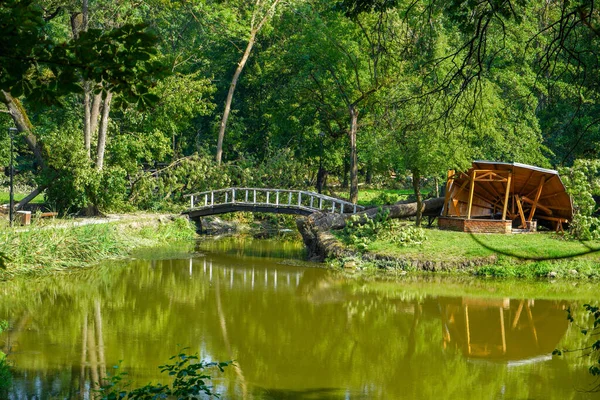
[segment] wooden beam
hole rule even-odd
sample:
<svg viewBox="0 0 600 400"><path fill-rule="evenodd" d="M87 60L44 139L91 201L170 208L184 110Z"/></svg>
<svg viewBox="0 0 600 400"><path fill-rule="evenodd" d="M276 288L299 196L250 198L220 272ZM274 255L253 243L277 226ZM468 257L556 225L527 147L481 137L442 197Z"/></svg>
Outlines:
<svg viewBox="0 0 600 400"><path fill-rule="evenodd" d="M473 170L470 179L470 187L468 203L467 214L467 219L471 219L471 214L472 206L474 191L475 178L476 178L477 171Z"/></svg>
<svg viewBox="0 0 600 400"><path fill-rule="evenodd" d="M456 216L459 217L461 216L459 206L458 208L458 204L459 200L455 198L450 200L452 200L452 205L454 209L455 213Z"/></svg>
<svg viewBox="0 0 600 400"><path fill-rule="evenodd" d="M476 207L483 208L491 210L494 210L494 207L489 205L474 204L473 206ZM455 200L459 203L466 204L468 205L468 202L463 200Z"/></svg>
<svg viewBox="0 0 600 400"><path fill-rule="evenodd" d="M455 171L453 170L449 170L447 174L447 178L445 194L444 205L444 216L448 216L449 209L450 189L452 188L454 181L454 177Z"/></svg>
<svg viewBox="0 0 600 400"><path fill-rule="evenodd" d="M536 195L533 202L528 221L532 221L535 212L538 205L539 198L540 198L545 181L545 176L542 176L542 177L538 186L537 190Z"/></svg>
<svg viewBox="0 0 600 400"><path fill-rule="evenodd" d="M551 193L553 194L547 194L543 196L540 197L540 200L545 200L559 195L566 192L562 191L559 191L561 192Z"/></svg>
<svg viewBox="0 0 600 400"><path fill-rule="evenodd" d="M550 215L553 215L553 212L550 207L545 206L541 204L540 205L538 201L537 208L538 208L543 211ZM520 198L521 199L523 203L528 203L533 205L535 201L524 196ZM533 210L533 206L531 209Z"/></svg>
<svg viewBox="0 0 600 400"><path fill-rule="evenodd" d="M509 173L507 180L507 185L505 193L505 197L503 207L502 220L506 220L507 209L509 200L510 188L511 187L512 173Z"/></svg>
<svg viewBox="0 0 600 400"><path fill-rule="evenodd" d="M524 228L527 226L527 222L525 218L522 206L519 195L514 195L515 198L522 224L520 227L520 228Z"/></svg>

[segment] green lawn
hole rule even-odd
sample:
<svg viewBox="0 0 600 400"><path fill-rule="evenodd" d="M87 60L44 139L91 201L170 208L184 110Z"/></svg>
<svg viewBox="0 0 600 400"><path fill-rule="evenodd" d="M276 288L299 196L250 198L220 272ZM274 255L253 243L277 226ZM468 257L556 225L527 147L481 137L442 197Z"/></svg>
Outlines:
<svg viewBox="0 0 600 400"><path fill-rule="evenodd" d="M580 242L566 239L559 235L550 232L527 234L481 234L473 235L468 233L439 230L435 227L425 229L427 239L420 245L403 246L388 239L377 238L372 241L367 241L365 250L371 253L382 255L392 259L391 263L379 265L387 268L395 265L393 259L402 260L414 260L440 262L461 262L485 258L494 255L498 256L495 260L484 265L469 267L464 270L457 270L453 273L466 273L484 276L528 278L540 278L544 277L596 279L600 279L600 241ZM337 236L343 240L347 236L339 230Z"/></svg>
<svg viewBox="0 0 600 400"><path fill-rule="evenodd" d="M526 259L557 258L586 253L584 259L600 262L600 251L590 252L590 248L600 250L600 242L583 242L565 240L559 235L551 233L515 234L479 234L475 235L461 232L445 231L429 227L426 231L427 240L421 245L404 247L393 243L380 240L375 240L369 244L368 250L381 254L400 256L406 255L416 259L443 261L460 260L490 256L496 254L508 253Z"/></svg>
<svg viewBox="0 0 600 400"><path fill-rule="evenodd" d="M10 200L9 197L9 192L7 191L0 191L0 204L8 204ZM33 203L40 204L45 202L45 198L44 194L40 194L30 202ZM24 197L28 195L28 193L15 193L14 196L15 202L17 202L24 198Z"/></svg>

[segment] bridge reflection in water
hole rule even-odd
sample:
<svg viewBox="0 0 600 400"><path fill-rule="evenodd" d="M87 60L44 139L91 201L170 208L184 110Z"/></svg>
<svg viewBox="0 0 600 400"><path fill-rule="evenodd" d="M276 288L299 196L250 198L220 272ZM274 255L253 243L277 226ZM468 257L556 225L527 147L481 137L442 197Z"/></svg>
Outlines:
<svg viewBox="0 0 600 400"><path fill-rule="evenodd" d="M230 288L234 288L234 279L237 288L254 290L256 284L262 284L261 290L271 287L275 291L279 286L283 285L287 288L297 288L303 275L303 271L290 272L288 271L280 272L276 269L264 268L257 268L253 267L228 267L220 267L215 269L215 273L220 273L225 281L229 283ZM212 260L204 258L202 261L201 273L208 278L209 282L213 282L213 264ZM198 260L189 258L189 274L191 278L194 274L195 268L198 269Z"/></svg>

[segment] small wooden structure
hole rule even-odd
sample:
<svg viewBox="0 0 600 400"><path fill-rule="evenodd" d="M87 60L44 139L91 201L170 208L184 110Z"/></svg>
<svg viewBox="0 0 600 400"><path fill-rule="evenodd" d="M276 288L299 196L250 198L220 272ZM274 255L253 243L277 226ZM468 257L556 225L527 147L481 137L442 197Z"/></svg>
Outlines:
<svg viewBox="0 0 600 400"><path fill-rule="evenodd" d="M471 169L465 173L461 172L449 171L443 208L439 223L440 229L450 229L470 232L493 233L510 233L515 229L535 232L538 223L552 226L557 231L563 231L563 225L571 220L573 212L571 198L567 193L557 171L518 163L507 163L487 161L474 161Z"/></svg>

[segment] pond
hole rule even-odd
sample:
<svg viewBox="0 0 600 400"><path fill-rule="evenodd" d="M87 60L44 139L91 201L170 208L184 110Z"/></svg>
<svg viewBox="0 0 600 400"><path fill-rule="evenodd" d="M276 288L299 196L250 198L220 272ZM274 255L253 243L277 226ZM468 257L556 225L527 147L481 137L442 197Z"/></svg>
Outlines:
<svg viewBox="0 0 600 400"><path fill-rule="evenodd" d="M378 278L351 277L348 272L332 271L304 261L302 244L294 241L230 238L202 241L188 248L157 250L125 262L111 261L83 272L0 284L0 319L8 320L11 328L0 336L0 346L13 365L13 383L8 399L92 398L96 383L118 363L133 385L168 381L158 368L179 352L197 353L205 360L236 361L223 372L211 371L214 387L225 399L517 399L586 399L599 397L586 391L595 383L586 373L591 360L578 354L551 356L555 348L580 348L588 339L566 321L566 308L579 312L583 304L596 301L596 285L583 283L524 282L459 279L433 275ZM588 322L581 311L574 315L581 324Z"/></svg>

